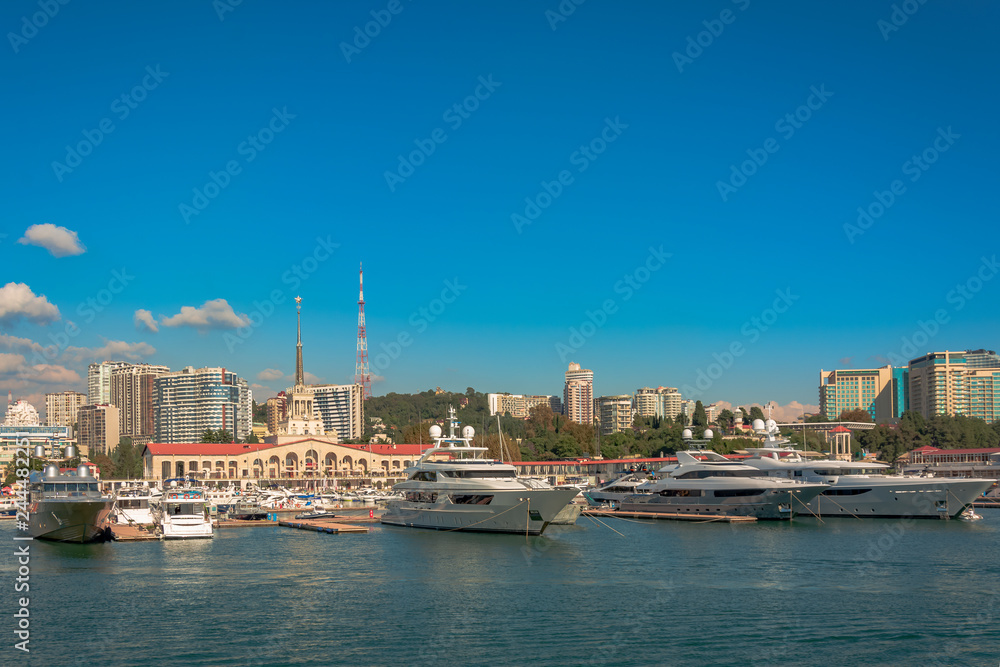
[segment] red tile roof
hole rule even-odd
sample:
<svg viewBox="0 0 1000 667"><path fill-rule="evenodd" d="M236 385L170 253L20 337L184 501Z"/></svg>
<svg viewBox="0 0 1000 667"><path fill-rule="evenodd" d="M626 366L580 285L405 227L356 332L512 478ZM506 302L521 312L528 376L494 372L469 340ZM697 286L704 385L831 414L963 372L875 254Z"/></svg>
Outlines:
<svg viewBox="0 0 1000 667"><path fill-rule="evenodd" d="M148 451L155 456L171 455L188 456L237 455L256 452L272 448L276 445L265 443L250 444L232 443L176 443L172 444L162 443L148 443L142 453Z"/></svg>
<svg viewBox="0 0 1000 667"><path fill-rule="evenodd" d="M834 428L829 432L836 433L851 433L850 429L847 428L843 426L838 426Z"/></svg>

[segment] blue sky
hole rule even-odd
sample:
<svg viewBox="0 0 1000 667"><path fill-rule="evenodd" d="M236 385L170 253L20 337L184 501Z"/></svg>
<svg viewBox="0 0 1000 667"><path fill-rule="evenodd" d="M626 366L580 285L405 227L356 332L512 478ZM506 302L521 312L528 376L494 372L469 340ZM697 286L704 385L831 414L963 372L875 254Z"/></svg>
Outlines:
<svg viewBox="0 0 1000 667"><path fill-rule="evenodd" d="M364 261L368 337L376 394L442 388L558 394L570 360L594 370L597 395L628 393L641 386L676 385L702 401L816 403L819 369L869 367L935 349L996 348L1000 280L994 281L997 153L996 6L986 3L775 3L742 0L704 3L514 2L213 3L205 2L67 4L45 17L45 2L9 2L0 7L7 140L2 177L7 189L0 300L0 387L35 399L48 390L85 389L86 363L108 357L182 366L226 366L253 382L259 400L285 387L294 369L294 295L303 296L305 369L323 382L350 382L355 363L358 264Z"/></svg>

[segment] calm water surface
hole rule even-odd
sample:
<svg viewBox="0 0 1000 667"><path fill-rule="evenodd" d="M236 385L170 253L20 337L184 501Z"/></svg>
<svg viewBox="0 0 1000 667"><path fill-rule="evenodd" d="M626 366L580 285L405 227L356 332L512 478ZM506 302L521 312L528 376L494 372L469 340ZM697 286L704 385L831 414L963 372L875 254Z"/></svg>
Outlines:
<svg viewBox="0 0 1000 667"><path fill-rule="evenodd" d="M0 664L61 665L599 665L1000 665L1000 510L983 510L980 522L829 519L743 525L607 520L608 528L582 516L577 526L551 528L540 538L377 527L369 534L335 536L283 528L221 529L211 541L128 543L78 546L32 542L30 656L3 645ZM14 525L0 523L7 608L14 608ZM8 639L15 626L8 616Z"/></svg>

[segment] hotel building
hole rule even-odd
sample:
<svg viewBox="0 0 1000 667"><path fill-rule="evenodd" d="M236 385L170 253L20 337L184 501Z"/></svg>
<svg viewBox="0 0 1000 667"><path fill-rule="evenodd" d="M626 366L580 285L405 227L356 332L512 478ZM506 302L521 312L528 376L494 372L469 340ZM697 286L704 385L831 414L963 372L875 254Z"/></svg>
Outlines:
<svg viewBox="0 0 1000 667"><path fill-rule="evenodd" d="M364 430L363 387L360 383L349 385L303 385L301 391L312 394L314 402L313 409L322 421L325 435L334 436L340 441L361 438ZM289 388L288 393L293 392Z"/></svg>
<svg viewBox="0 0 1000 667"><path fill-rule="evenodd" d="M531 409L538 405L547 405L555 414L562 414L563 408L561 400L558 396L550 395L518 395L507 393L490 393L487 397L490 415L494 416L498 414L502 416L509 413L512 417L524 419L529 418Z"/></svg>
<svg viewBox="0 0 1000 667"><path fill-rule="evenodd" d="M267 430L270 435L277 435L278 428L278 424L287 418L287 398L285 392L280 392L277 396L267 399L266 404L266 410Z"/></svg>
<svg viewBox="0 0 1000 667"><path fill-rule="evenodd" d="M900 416L905 408L900 402L899 381L902 376L893 366L888 365L880 368L870 369L852 369L836 370L828 372L821 370L819 391L820 411L829 421L837 421L843 410L865 409L876 423L883 423Z"/></svg>
<svg viewBox="0 0 1000 667"><path fill-rule="evenodd" d="M973 350L958 352L946 351L927 354L909 361L909 398L911 409L918 411L926 418L939 414L955 415L959 414L992 422L1000 418L1000 363L995 352L984 350Z"/></svg>

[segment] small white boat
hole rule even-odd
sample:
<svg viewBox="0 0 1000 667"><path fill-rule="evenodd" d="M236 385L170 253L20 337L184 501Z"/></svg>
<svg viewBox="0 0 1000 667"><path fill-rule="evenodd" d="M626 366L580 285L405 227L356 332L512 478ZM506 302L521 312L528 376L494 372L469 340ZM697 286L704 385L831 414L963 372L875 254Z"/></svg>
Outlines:
<svg viewBox="0 0 1000 667"><path fill-rule="evenodd" d="M134 482L123 486L116 490L114 497L113 513L119 523L123 523L143 525L150 525L154 523L152 509L153 493L147 482Z"/></svg>

